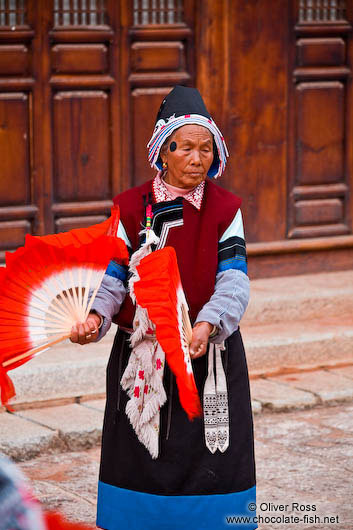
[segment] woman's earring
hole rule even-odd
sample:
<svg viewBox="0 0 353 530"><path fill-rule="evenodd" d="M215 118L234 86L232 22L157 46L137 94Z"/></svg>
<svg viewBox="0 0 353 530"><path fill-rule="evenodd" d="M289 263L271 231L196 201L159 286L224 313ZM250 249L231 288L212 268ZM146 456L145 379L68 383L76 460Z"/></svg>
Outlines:
<svg viewBox="0 0 353 530"><path fill-rule="evenodd" d="M163 162L162 167L164 169L166 169L168 166L167 162Z"/></svg>

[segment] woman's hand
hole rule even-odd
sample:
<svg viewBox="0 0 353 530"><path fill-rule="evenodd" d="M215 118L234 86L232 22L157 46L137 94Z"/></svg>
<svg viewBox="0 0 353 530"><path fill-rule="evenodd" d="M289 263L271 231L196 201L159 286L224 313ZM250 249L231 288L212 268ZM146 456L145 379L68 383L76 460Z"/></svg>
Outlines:
<svg viewBox="0 0 353 530"><path fill-rule="evenodd" d="M206 353L208 341L209 336L213 329L213 325L207 322L198 322L193 328L192 336L192 340L190 346L190 354L192 359L194 359L202 356Z"/></svg>
<svg viewBox="0 0 353 530"><path fill-rule="evenodd" d="M97 339L98 333L98 328L100 324L101 320L100 315L90 312L85 323L78 323L72 327L71 332L70 340L74 343L78 343L82 345L87 344Z"/></svg>

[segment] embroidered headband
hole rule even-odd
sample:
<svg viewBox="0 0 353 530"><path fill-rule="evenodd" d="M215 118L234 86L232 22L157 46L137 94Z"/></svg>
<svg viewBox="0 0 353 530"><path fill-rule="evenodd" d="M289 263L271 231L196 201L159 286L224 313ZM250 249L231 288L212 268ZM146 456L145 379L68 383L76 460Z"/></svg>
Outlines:
<svg viewBox="0 0 353 530"><path fill-rule="evenodd" d="M162 170L162 161L160 155L160 151L162 146L166 140L176 129L189 124L195 124L203 126L209 130L213 136L214 142L217 150L214 155L214 159L207 176L215 178L221 176L224 171L226 164L226 159L229 155L224 139L220 131L208 113L198 89L180 86L176 86L165 98L162 103L158 113L155 128L152 136L147 146L149 152L148 159L152 167Z"/></svg>

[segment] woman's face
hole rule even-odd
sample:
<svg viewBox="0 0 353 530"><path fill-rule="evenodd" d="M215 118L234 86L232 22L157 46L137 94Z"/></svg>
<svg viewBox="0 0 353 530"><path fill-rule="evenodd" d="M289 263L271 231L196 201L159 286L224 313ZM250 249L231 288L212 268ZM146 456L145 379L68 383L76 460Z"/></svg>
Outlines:
<svg viewBox="0 0 353 530"><path fill-rule="evenodd" d="M186 189L192 189L206 179L207 174L213 161L213 142L212 135L209 130L202 126L194 124L185 125L177 129L170 138L166 148L162 148L161 155L162 161L167 163L167 167L165 175L165 181L174 186Z"/></svg>

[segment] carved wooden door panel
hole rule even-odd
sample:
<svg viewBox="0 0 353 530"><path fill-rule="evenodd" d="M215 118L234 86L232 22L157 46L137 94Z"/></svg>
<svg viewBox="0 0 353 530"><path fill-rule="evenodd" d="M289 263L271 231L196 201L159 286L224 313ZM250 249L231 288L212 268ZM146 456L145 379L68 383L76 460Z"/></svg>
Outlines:
<svg viewBox="0 0 353 530"><path fill-rule="evenodd" d="M0 169L0 250L12 249L23 244L25 233L40 234L93 224L104 219L109 211L112 196L121 189L119 167L111 162L120 158L120 115L118 73L119 6L113 1L90 0L89 2L61 0L50 2L43 0L8 0L0 2L0 155L2 162Z"/></svg>
<svg viewBox="0 0 353 530"><path fill-rule="evenodd" d="M259 2L255 0L220 0L216 2L200 2L197 14L197 62L196 83L206 98L213 116L223 132L229 146L230 160L222 184L242 196L248 246L250 274L254 277L351 268L353 261L353 237L352 232L353 192L353 88L352 83L353 41L352 37L353 3L342 0L293 0L289 2Z"/></svg>
<svg viewBox="0 0 353 530"><path fill-rule="evenodd" d="M199 88L213 117L225 136L230 154L227 171L219 183L243 197L251 276L298 273L304 271L351 267L353 259L352 213L353 209L353 89L352 80L353 46L352 32L353 4L342 0L292 0L288 2L260 2L253 0L84 0L0 0L0 261L6 249L13 249L22 244L26 233L41 234L97 223L108 215L112 196L153 176L147 161L146 148L161 99L177 83Z"/></svg>
<svg viewBox="0 0 353 530"><path fill-rule="evenodd" d="M0 37L1 41L0 52L0 162L0 240L1 249L15 248L23 242L25 234L31 232L31 224L37 212L37 207L33 204L32 195L31 168L32 161L31 142L32 133L31 120L31 110L33 106L33 96L30 89L33 85L33 80L31 76L31 61L28 43L34 34L27 24L27 15L22 2L9 1L0 3Z"/></svg>
<svg viewBox="0 0 353 530"><path fill-rule="evenodd" d="M352 72L348 57L349 38L352 28L346 17L345 2L317 2L315 5L302 1L296 13L297 23L294 29L295 37L295 57L292 65L293 71L291 128L294 147L292 159L290 185L292 190L289 207L289 238L298 238L343 235L351 232L348 197L349 185L349 168L345 160L350 124L345 115L350 101L350 80Z"/></svg>
<svg viewBox="0 0 353 530"><path fill-rule="evenodd" d="M44 234L100 222L109 212L112 197L119 192L150 177L152 173L146 158L146 146L162 96L178 83L193 83L193 23L194 3L177 0L131 0L124 2L113 0L0 0L0 158L0 259L6 250L13 249L22 244L27 233Z"/></svg>
<svg viewBox="0 0 353 530"><path fill-rule="evenodd" d="M156 116L162 99L176 84L194 85L195 39L194 23L195 15L195 2L191 0L135 0L131 2L122 2L122 42L127 44L122 69L122 79L127 79L124 89L123 123L125 132L122 144L122 154L124 161L124 172L130 176L129 185L138 185L155 175L148 164L146 146L153 132Z"/></svg>
<svg viewBox="0 0 353 530"><path fill-rule="evenodd" d="M46 183L48 194L43 200L45 210L43 231L61 231L102 221L109 211L112 196L119 191L119 168L113 164L113 158L119 158L119 86L117 82L119 59L118 53L119 25L118 11L112 2L97 0L86 2L80 1L54 0L37 6L35 20L37 32L42 32L41 71L44 86L42 90L43 110L47 113L45 126L48 132L48 138L43 137L46 152L42 152L46 173L43 179Z"/></svg>

